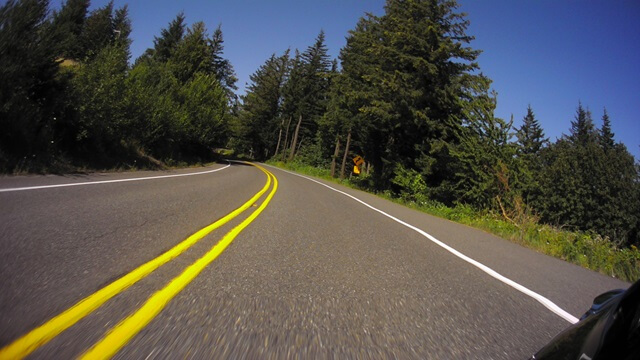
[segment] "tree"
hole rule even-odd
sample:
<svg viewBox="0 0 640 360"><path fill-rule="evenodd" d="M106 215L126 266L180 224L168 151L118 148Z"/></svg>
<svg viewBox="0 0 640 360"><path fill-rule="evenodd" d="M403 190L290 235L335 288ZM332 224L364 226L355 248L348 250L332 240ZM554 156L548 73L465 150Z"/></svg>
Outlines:
<svg viewBox="0 0 640 360"><path fill-rule="evenodd" d="M185 83L190 79L194 77L197 72L208 74L213 72L210 56L209 48L207 42L207 32L204 22L196 22L188 30L182 41L178 45L170 61L171 66L176 77L181 83Z"/></svg>
<svg viewBox="0 0 640 360"><path fill-rule="evenodd" d="M222 57L224 46L223 35L220 24L213 33L209 43L213 71L217 78L224 88L230 101L235 100L236 97L232 90L237 90L237 86L235 84L237 81L233 67L228 59Z"/></svg>
<svg viewBox="0 0 640 360"><path fill-rule="evenodd" d="M112 0L104 6L93 11L86 20L80 38L83 50L83 55L90 60L92 59L114 39L113 8L113 0Z"/></svg>
<svg viewBox="0 0 640 360"><path fill-rule="evenodd" d="M588 112L579 104L575 120L572 124L569 135L562 138L543 152L543 172L540 180L542 195L546 201L540 203L540 213L544 222L572 227L581 230L590 230L607 237L619 245L630 245L638 241L638 226L639 218L636 211L640 206L640 199L636 196L640 179L638 171L634 164L634 159L623 144L615 144L609 151L602 147Z"/></svg>
<svg viewBox="0 0 640 360"><path fill-rule="evenodd" d="M113 43L124 48L127 54L127 60L130 56L129 48L131 44L130 36L132 29L131 25L131 21L128 14L128 5L124 5L123 7L116 10L113 17L113 26L112 24L114 34Z"/></svg>
<svg viewBox="0 0 640 360"><path fill-rule="evenodd" d="M123 95L127 93L125 81L128 67L127 59L128 53L124 47L115 45L106 45L92 60L81 67L73 79L74 97L77 101L78 117L75 125L76 141L75 155L80 157L89 155L88 161L94 161L103 165L109 164L111 160L118 157L121 145L130 139L129 127L130 115L126 100Z"/></svg>
<svg viewBox="0 0 640 360"><path fill-rule="evenodd" d="M52 38L52 33L43 27L47 16L48 0L26 0L18 1L10 0L0 7L0 77L2 81L0 87L0 166L5 170L11 170L19 161L49 154L52 138L51 129L57 115L58 107L57 99L59 84L56 78L58 71L57 55Z"/></svg>
<svg viewBox="0 0 640 360"><path fill-rule="evenodd" d="M242 105L239 115L238 124L235 131L237 138L242 139L239 145L240 151L251 153L258 159L263 159L275 154L279 132L282 128L282 92L288 71L289 55L289 49L284 54L278 57L274 53L250 78L251 82L247 90L247 94L242 99Z"/></svg>
<svg viewBox="0 0 640 360"><path fill-rule="evenodd" d="M612 150L615 144L614 135L611 128L611 123L607 112L605 107L604 112L602 119L603 123L600 132L599 137L601 146L606 150Z"/></svg>
<svg viewBox="0 0 640 360"><path fill-rule="evenodd" d="M161 62L167 62L177 48L179 43L182 41L186 27L184 22L185 18L184 13L180 12L175 19L170 22L168 27L161 30L161 34L160 37L154 37L154 48L152 52L154 59Z"/></svg>
<svg viewBox="0 0 640 360"><path fill-rule="evenodd" d="M538 203L546 201L541 196L539 181L539 177L542 169L541 153L548 144L548 140L545 136L543 130L535 116L530 105L529 105L521 127L517 130L516 135L517 139L516 143L518 160L520 160L520 173L518 178L522 192L523 200L529 205L536 209L540 206Z"/></svg>
<svg viewBox="0 0 640 360"><path fill-rule="evenodd" d="M182 125L184 129L185 137L181 145L184 153L193 156L207 158L215 147L222 147L226 143L228 114L226 93L214 74L209 74L198 72L181 88L179 101L182 105Z"/></svg>
<svg viewBox="0 0 640 360"><path fill-rule="evenodd" d="M461 130L460 142L451 151L457 161L452 164L455 168L455 174L452 191L457 202L469 204L482 209L493 209L501 211L508 218L507 212L517 210L521 212L520 203L519 179L520 163L515 155L517 150L516 144L511 143L513 119L508 122L494 116L494 112L496 105L496 94L488 95L478 95L465 110L467 120Z"/></svg>
<svg viewBox="0 0 640 360"><path fill-rule="evenodd" d="M468 23L463 14L456 13L457 4L453 1L402 1L388 0L385 9L385 14L380 17L369 15L361 20L347 38L347 45L340 52L344 77L345 96L349 98L347 105L356 123L357 130L356 137L361 141L366 158L373 164L376 183L379 188L388 187L396 166L401 165L407 169L415 169L425 176L426 182L431 189L442 188L441 197L452 200L444 190L454 174L450 170L450 147L457 142L457 132L463 121L463 110L476 95L474 90L487 80L482 74L474 73L479 68L475 61L480 52L467 46L473 38L465 34Z"/></svg>
<svg viewBox="0 0 640 360"><path fill-rule="evenodd" d="M517 139L517 143L519 146L519 153L526 155L534 155L539 154L540 150L544 147L548 140L544 135L544 131L536 118L530 105L527 107L527 115L523 118L523 123L516 133Z"/></svg>
<svg viewBox="0 0 640 360"><path fill-rule="evenodd" d="M53 12L52 28L58 49L58 55L66 59L81 60L84 56L84 50L80 41L80 37L82 33L86 18L90 1L88 0L67 0L62 6L59 12Z"/></svg>
<svg viewBox="0 0 640 360"><path fill-rule="evenodd" d="M584 109L581 103L579 103L576 113L575 119L571 123L570 133L568 139L573 142L581 146L585 146L595 141L597 136L591 115L591 113L588 109Z"/></svg>

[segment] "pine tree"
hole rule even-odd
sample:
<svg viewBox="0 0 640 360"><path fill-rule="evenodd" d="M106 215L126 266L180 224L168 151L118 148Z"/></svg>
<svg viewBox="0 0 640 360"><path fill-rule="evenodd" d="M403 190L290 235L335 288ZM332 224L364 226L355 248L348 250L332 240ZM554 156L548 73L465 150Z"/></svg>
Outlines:
<svg viewBox="0 0 640 360"><path fill-rule="evenodd" d="M597 135L591 115L591 113L588 109L584 109L581 103L579 103L576 113L575 119L571 123L570 133L568 139L573 142L582 146L586 146L586 145L596 141L596 137Z"/></svg>
<svg viewBox="0 0 640 360"><path fill-rule="evenodd" d="M104 6L93 11L91 13L85 22L82 33L80 35L80 40L83 50L83 56L91 60L114 39L113 8L114 10L113 1L112 0Z"/></svg>
<svg viewBox="0 0 640 360"><path fill-rule="evenodd" d="M298 50L290 63L290 73L283 94L283 112L285 117L293 119L294 124L302 117L302 121L299 135L299 139L304 139L306 146L302 150L307 152L308 157L317 158L321 156L318 151L320 147L317 142L317 134L319 121L325 112L329 96L329 80L332 65L325 42L324 32L320 31L313 45L309 46L301 55Z"/></svg>
<svg viewBox="0 0 640 360"><path fill-rule="evenodd" d="M82 60L84 53L80 40L80 36L83 30L90 2L89 0L67 0L62 6L60 11L53 13L52 29L55 34L56 42L58 49L58 55L66 59Z"/></svg>
<svg viewBox="0 0 640 360"><path fill-rule="evenodd" d="M540 206L540 202L546 201L541 197L539 178L542 168L541 153L548 144L548 139L544 137L544 132L534 114L530 104L527 109L527 114L523 119L523 123L516 133L517 140L516 145L518 158L520 162L519 172L517 180L519 188L522 190L523 199L526 204L536 209Z"/></svg>
<svg viewBox="0 0 640 360"><path fill-rule="evenodd" d="M131 42L130 35L132 30L131 23L128 12L128 5L124 5L123 7L116 10L113 17L113 28L114 36L113 43L124 48L127 54L127 58L131 57L130 56L129 49Z"/></svg>
<svg viewBox="0 0 640 360"><path fill-rule="evenodd" d="M276 57L274 53L250 78L251 82L247 89L247 94L243 97L242 105L236 129L236 137L240 139L239 149L250 154L259 159L267 158L275 154L275 150L280 132L282 121L282 91L287 75L289 59L289 49L282 56Z"/></svg>
<svg viewBox="0 0 640 360"><path fill-rule="evenodd" d="M198 72L209 74L213 74L213 68L210 55L210 50L207 38L208 37L206 28L204 22L196 22L187 31L187 33L177 47L170 60L171 66L177 79L184 84Z"/></svg>
<svg viewBox="0 0 640 360"><path fill-rule="evenodd" d="M614 135L611 128L611 123L607 112L605 107L604 112L602 119L603 123L601 128L599 137L601 146L606 150L609 150L613 148L615 144Z"/></svg>
<svg viewBox="0 0 640 360"><path fill-rule="evenodd" d="M548 143L548 139L544 135L544 131L536 118L530 105L527 107L527 115L523 118L523 123L517 131L517 142L519 146L519 152L524 155L533 155L538 154L545 144Z"/></svg>
<svg viewBox="0 0 640 360"><path fill-rule="evenodd" d="M161 30L161 34L160 37L154 37L154 48L152 52L154 59L161 62L166 62L172 55L182 40L185 32L185 17L183 12L180 12L175 19L170 22L168 27Z"/></svg>
<svg viewBox="0 0 640 360"><path fill-rule="evenodd" d="M48 0L26 0L18 1L10 0L0 7L0 102L0 169L11 170L16 161L48 154L51 141L51 126L57 115L59 88L57 77L59 67L56 61L57 56L51 31L44 27L48 9Z"/></svg>
<svg viewBox="0 0 640 360"><path fill-rule="evenodd" d="M593 126L590 113L580 104L570 130L570 135L562 138L543 152L543 171L539 178L543 201L539 202L540 214L544 222L566 226L581 230L590 230L607 237L619 245L630 245L638 241L640 235L638 231L640 219L635 209L640 208L640 200L635 196L640 179L640 175L635 167L633 157L622 144L615 144L608 151L596 140L604 138L598 135Z"/></svg>
<svg viewBox="0 0 640 360"><path fill-rule="evenodd" d="M237 81L233 67L228 59L223 58L224 42L220 24L214 32L209 42L213 71L216 75L218 79L225 89L230 100L231 101L235 100L236 97L233 90L237 90L237 86L235 84Z"/></svg>
<svg viewBox="0 0 640 360"><path fill-rule="evenodd" d="M344 83L349 110L356 121L356 138L360 138L366 156L374 166L374 178L378 187L387 187L395 167L401 163L405 169L415 169L425 176L430 189L442 188L444 198L448 197L444 190L454 174L450 170L450 149L457 141L457 132L463 121L463 110L476 95L474 88L486 92L486 87L477 84L486 82L485 76L473 72L479 68L475 61L480 52L467 46L473 38L465 34L468 22L462 14L456 13L457 4L453 1L402 1L388 0L385 9L385 14L380 17L370 15L362 19L347 38L347 44L340 54L343 72L347 79Z"/></svg>

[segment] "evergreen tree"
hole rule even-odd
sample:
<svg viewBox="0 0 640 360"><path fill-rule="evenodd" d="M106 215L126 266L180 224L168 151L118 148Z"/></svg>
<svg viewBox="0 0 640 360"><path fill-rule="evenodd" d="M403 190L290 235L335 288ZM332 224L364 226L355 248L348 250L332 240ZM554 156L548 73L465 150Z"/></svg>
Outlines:
<svg viewBox="0 0 640 360"><path fill-rule="evenodd" d="M327 48L325 44L325 38L324 31L321 31L317 37L313 45L307 48L300 58L302 62L303 71L302 84L301 83L302 97L299 106L299 111L303 115L303 119L309 125L308 134L310 135L315 134L318 118L325 112L327 96L329 85L328 77L331 67L331 63Z"/></svg>
<svg viewBox="0 0 640 360"><path fill-rule="evenodd" d="M544 202L540 190L539 177L542 169L541 154L548 142L544 135L544 131L536 118L530 105L527 107L527 113L523 120L523 123L517 131L516 135L517 139L516 144L520 168L517 180L522 193L523 199L526 204L536 209L540 206L539 202Z"/></svg>
<svg viewBox="0 0 640 360"><path fill-rule="evenodd" d="M581 230L590 230L607 237L620 245L629 245L638 241L638 217L636 209L640 206L640 200L635 196L640 178L632 156L622 144L616 144L608 151L597 141L599 137L593 127L589 112L579 105L576 115L576 121L572 122L571 133L559 140L543 153L544 168L540 180L542 196L546 201L541 201L539 207L542 220L549 223L569 226Z"/></svg>
<svg viewBox="0 0 640 360"><path fill-rule="evenodd" d="M238 124L235 130L236 136L242 140L238 146L239 150L250 154L259 159L267 158L275 153L279 134L283 142L281 132L282 126L282 91L287 76L289 57L289 49L282 56L276 57L274 53L255 73L250 76L251 83L247 89L247 94L243 97L242 105L239 115ZM285 144L281 144L282 149Z"/></svg>
<svg viewBox="0 0 640 360"><path fill-rule="evenodd" d="M406 169L415 169L424 175L429 188L435 191L440 187L440 198L451 201L451 194L447 195L448 182L452 180L450 147L456 144L459 129L463 121L463 110L476 95L475 89L487 90L482 84L488 80L482 75L473 72L479 68L475 62L479 52L467 46L473 38L465 34L468 22L463 15L455 12L457 5L454 1L402 1L388 0L385 9L385 15L378 17L370 15L362 19L350 34L341 55L343 72L347 79L344 84L352 116L356 119L357 137L361 138L366 158L373 164L377 187L387 187L395 167L400 164Z"/></svg>
<svg viewBox="0 0 640 360"><path fill-rule="evenodd" d="M527 109L527 115L523 118L523 123L517 131L517 142L519 146L519 153L526 155L537 155L543 147L549 140L544 136L544 132L537 119L536 119L530 104Z"/></svg>
<svg viewBox="0 0 640 360"><path fill-rule="evenodd" d="M609 150L613 148L615 144L614 135L611 128L611 123L607 112L605 107L604 112L602 119L603 123L601 128L599 137L601 146L606 150Z"/></svg>
<svg viewBox="0 0 640 360"><path fill-rule="evenodd" d="M466 110L468 119L473 117L474 121L466 121L465 126L461 128L460 143L451 150L457 161L450 165L455 166L456 174L452 184L456 202L470 204L479 208L500 210L504 213L512 210L519 198L518 180L520 168L520 164L516 156L516 144L511 143L513 118L509 123L493 115L496 105L496 94L477 96Z"/></svg>
<svg viewBox="0 0 640 360"><path fill-rule="evenodd" d="M595 141L597 135L591 115L591 113L588 109L584 109L581 103L579 103L576 113L575 119L571 123L570 134L568 138L571 141L581 146L585 146Z"/></svg>
<svg viewBox="0 0 640 360"><path fill-rule="evenodd" d="M155 60L162 62L166 62L172 55L183 38L186 26L185 25L185 17L183 12L180 12L175 19L170 22L168 27L161 30L161 34L160 37L154 37L154 49L150 52Z"/></svg>
<svg viewBox="0 0 640 360"><path fill-rule="evenodd" d="M116 45L124 48L127 54L127 58L130 58L129 48L131 44L130 36L132 29L131 25L131 21L128 14L128 5L124 5L123 7L116 10L113 17L113 27L114 37L113 41Z"/></svg>
<svg viewBox="0 0 640 360"><path fill-rule="evenodd" d="M177 47L170 60L171 66L177 79L184 84L190 79L194 77L197 72L201 72L207 74L213 73L213 69L210 54L207 37L208 37L204 22L196 22L187 31L187 33Z"/></svg>
<svg viewBox="0 0 640 360"><path fill-rule="evenodd" d="M291 119L293 124L297 124L298 120L302 119L298 143L303 139L306 146L305 150L310 157L319 157L318 151L317 134L319 121L325 112L329 96L329 80L332 65L325 42L324 32L320 31L313 45L309 46L301 55L297 50L290 64L290 70L287 82L283 92L283 113L286 119ZM290 130L293 134L295 125Z"/></svg>
<svg viewBox="0 0 640 360"><path fill-rule="evenodd" d="M0 7L0 79L2 79L0 89L0 169L11 170L18 160L38 160L33 157L49 154L52 139L51 129L57 115L59 85L56 79L58 71L57 56L51 32L43 27L47 16L48 0L26 0L18 1L10 0Z"/></svg>
<svg viewBox="0 0 640 360"><path fill-rule="evenodd" d="M94 58L99 52L112 42L114 38L113 9L113 0L112 0L104 6L93 11L86 20L80 37L80 41L83 49L83 55L90 60Z"/></svg>
<svg viewBox="0 0 640 360"><path fill-rule="evenodd" d="M223 34L222 33L221 26L219 25L214 32L209 42L213 71L219 81L225 89L230 100L235 100L236 97L232 90L237 90L237 86L235 84L237 81L233 68L229 60L222 57L224 46Z"/></svg>
<svg viewBox="0 0 640 360"><path fill-rule="evenodd" d="M82 60L84 53L80 40L80 36L83 30L90 2L89 0L68 0L62 5L61 9L53 14L52 28L58 49L58 55L66 59Z"/></svg>

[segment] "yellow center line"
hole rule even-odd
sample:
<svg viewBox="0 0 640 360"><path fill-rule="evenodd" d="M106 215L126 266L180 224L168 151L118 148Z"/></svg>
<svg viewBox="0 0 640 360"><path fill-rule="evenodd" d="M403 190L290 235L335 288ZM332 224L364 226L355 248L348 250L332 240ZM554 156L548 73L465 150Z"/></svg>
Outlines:
<svg viewBox="0 0 640 360"><path fill-rule="evenodd" d="M258 166L254 165L267 175L267 181L263 188L250 199L238 208L217 221L198 231L169 250L152 260L142 265L94 293L81 300L74 305L0 350L0 359L22 359L67 329L98 308L110 299L145 277L158 268L181 254L207 235L236 217L250 207L267 191L271 184L271 176L266 170Z"/></svg>
<svg viewBox="0 0 640 360"><path fill-rule="evenodd" d="M82 359L109 359L113 356L162 311L175 296L179 293L228 247L241 231L249 225L267 206L277 190L278 182L274 175L269 173L273 180L273 188L263 203L246 219L228 233L202 257L188 267L178 276L173 279L163 288L151 296L137 311L130 315L109 331L106 336L80 357Z"/></svg>

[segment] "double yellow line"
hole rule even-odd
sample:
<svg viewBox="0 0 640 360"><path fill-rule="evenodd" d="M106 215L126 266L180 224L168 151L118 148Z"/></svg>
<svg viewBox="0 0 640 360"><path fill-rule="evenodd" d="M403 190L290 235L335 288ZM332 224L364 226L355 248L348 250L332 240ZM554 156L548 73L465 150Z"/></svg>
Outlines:
<svg viewBox="0 0 640 360"><path fill-rule="evenodd" d="M61 333L95 310L113 297L185 251L211 232L235 218L255 203L269 188L273 182L272 189L260 206L243 221L229 232L212 248L202 257L188 267L178 276L169 282L165 287L154 294L139 309L110 330L104 338L81 356L85 359L110 358L141 330L184 288L228 247L238 234L252 222L267 206L277 190L278 182L275 176L261 166L250 164L257 167L267 175L267 181L263 188L244 204L219 220L195 233L158 257L148 262L80 301L70 308L0 350L0 359L22 359Z"/></svg>

